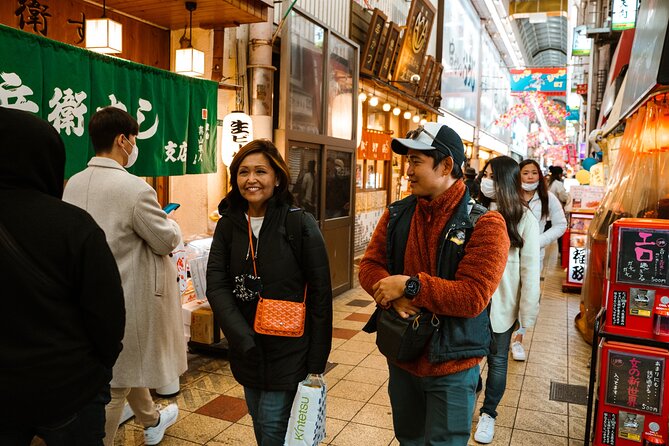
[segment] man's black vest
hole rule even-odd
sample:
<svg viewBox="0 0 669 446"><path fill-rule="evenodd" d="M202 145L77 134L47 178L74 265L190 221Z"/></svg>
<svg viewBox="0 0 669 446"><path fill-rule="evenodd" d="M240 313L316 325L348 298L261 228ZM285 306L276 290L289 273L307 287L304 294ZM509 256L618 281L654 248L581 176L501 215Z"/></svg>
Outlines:
<svg viewBox="0 0 669 446"><path fill-rule="evenodd" d="M441 322L431 341L428 358L431 363L440 363L448 360L487 356L490 352L491 344L491 329L488 308L480 314L470 318L440 315ZM470 204L470 195L466 192L454 213L445 226L440 238L440 244L437 255L437 277L449 280L455 280L455 275L476 222L480 216L486 212L486 208L477 204ZM387 230L387 262L388 270L391 275L404 274L404 259L411 222L418 199L412 195L389 206L389 218ZM459 299L467 299L469 296L463 295ZM429 231L430 227L419 229Z"/></svg>

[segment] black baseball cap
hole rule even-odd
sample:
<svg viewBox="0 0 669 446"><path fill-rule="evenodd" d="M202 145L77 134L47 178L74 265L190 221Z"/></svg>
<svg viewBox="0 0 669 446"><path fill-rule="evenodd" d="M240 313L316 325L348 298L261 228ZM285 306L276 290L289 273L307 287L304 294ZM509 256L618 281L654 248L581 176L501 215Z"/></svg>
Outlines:
<svg viewBox="0 0 669 446"><path fill-rule="evenodd" d="M455 164L462 168L465 160L465 155L464 146L460 137L453 129L444 124L433 122L429 122L408 133L406 138L394 138L391 143L391 147L394 152L401 155L406 155L410 149L423 151L432 150L437 150L442 153L453 158Z"/></svg>

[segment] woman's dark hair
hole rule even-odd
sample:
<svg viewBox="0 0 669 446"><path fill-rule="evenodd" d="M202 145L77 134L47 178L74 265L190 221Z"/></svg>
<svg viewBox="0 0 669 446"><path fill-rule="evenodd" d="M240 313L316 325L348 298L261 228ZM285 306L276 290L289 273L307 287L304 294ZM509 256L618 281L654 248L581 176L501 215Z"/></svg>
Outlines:
<svg viewBox="0 0 669 446"><path fill-rule="evenodd" d="M526 207L523 201L520 182L520 169L518 164L513 158L506 156L500 156L489 160L481 170L479 176L481 179L488 166L491 168L495 184L497 209L505 220L508 234L512 247L522 248L523 244L523 240L518 231L518 225L524 214ZM489 207L491 200L480 192L479 199L483 206Z"/></svg>
<svg viewBox="0 0 669 446"><path fill-rule="evenodd" d="M549 167L550 177L548 185L552 185L554 181L559 180L560 180L564 172L561 166L551 166Z"/></svg>
<svg viewBox="0 0 669 446"><path fill-rule="evenodd" d="M535 160L529 159L525 159L520 163L519 167L521 171L525 166L529 165L533 165L537 169L539 176L539 180L537 188L537 192L539 196L541 204L541 216L547 218L548 218L549 214L549 204L548 191L544 177L541 169L539 165ZM521 181L522 183L522 176Z"/></svg>
<svg viewBox="0 0 669 446"><path fill-rule="evenodd" d="M290 183L290 175L288 167L280 153L276 147L271 141L263 139L258 139L252 141L241 148L234 157L230 167L230 180L231 188L230 192L226 195L226 199L230 207L234 209L246 209L248 204L241 194L237 182L237 177L240 166L243 160L249 155L257 153L263 154L268 160L270 165L279 181L279 185L275 187L274 195L279 201L293 206L294 200L292 194L287 190Z"/></svg>
<svg viewBox="0 0 669 446"><path fill-rule="evenodd" d="M428 150L421 152L425 155L433 159L433 169L437 169L438 166L447 156L449 156L436 149ZM456 179L459 179L463 177L463 172L461 167L455 164L455 161L453 161L453 167L451 172L451 176Z"/></svg>

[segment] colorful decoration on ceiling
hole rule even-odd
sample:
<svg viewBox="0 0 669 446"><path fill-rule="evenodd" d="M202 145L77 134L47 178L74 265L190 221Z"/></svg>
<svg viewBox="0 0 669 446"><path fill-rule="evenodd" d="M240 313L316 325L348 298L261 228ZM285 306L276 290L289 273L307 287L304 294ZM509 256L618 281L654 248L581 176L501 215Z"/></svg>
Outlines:
<svg viewBox="0 0 669 446"><path fill-rule="evenodd" d="M564 125L564 120L569 114L565 107L552 100L548 99L545 95L535 92L524 92L517 96L519 102L514 105L506 112L498 117L493 124L506 129L510 128L516 121L523 118L527 118L531 121L538 121L534 105L542 112L548 125Z"/></svg>

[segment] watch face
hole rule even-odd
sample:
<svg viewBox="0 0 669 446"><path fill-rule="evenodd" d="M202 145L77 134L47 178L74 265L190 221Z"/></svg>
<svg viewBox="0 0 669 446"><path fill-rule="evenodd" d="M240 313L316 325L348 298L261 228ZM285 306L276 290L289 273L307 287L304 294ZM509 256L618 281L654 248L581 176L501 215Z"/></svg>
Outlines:
<svg viewBox="0 0 669 446"><path fill-rule="evenodd" d="M412 296L414 296L418 294L420 286L420 282L415 278L411 278L406 282L405 289L405 294Z"/></svg>

